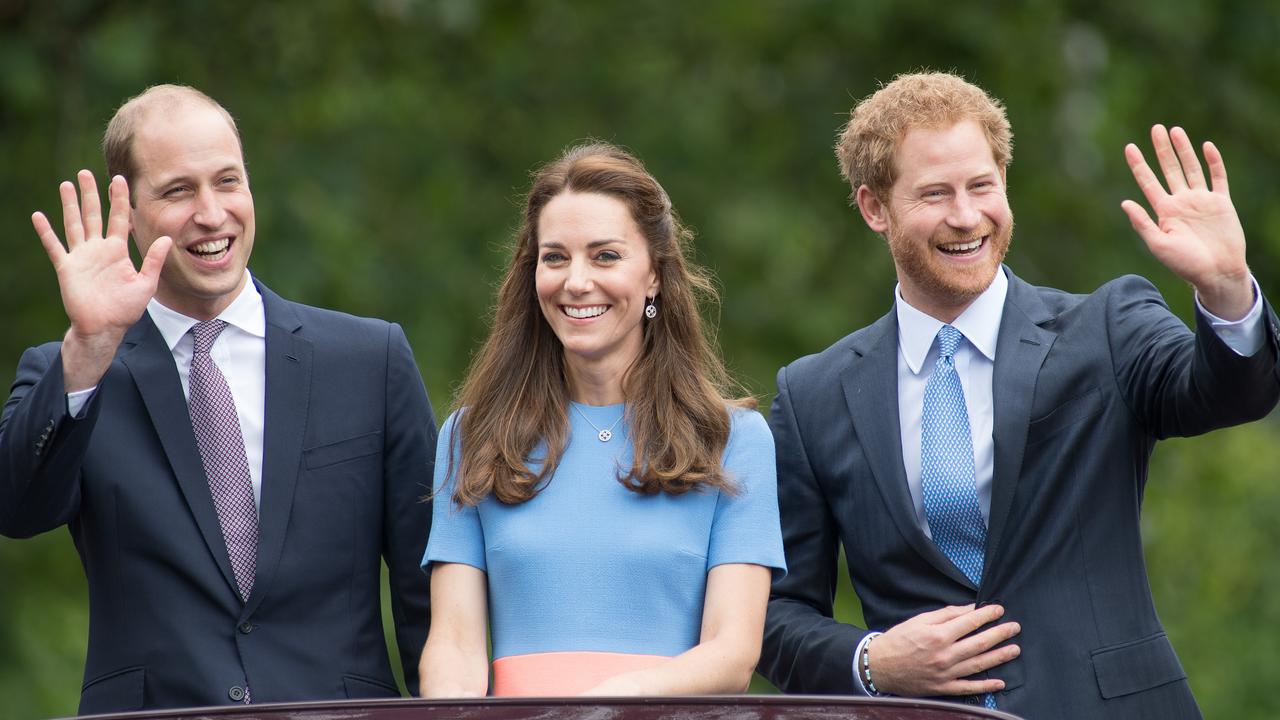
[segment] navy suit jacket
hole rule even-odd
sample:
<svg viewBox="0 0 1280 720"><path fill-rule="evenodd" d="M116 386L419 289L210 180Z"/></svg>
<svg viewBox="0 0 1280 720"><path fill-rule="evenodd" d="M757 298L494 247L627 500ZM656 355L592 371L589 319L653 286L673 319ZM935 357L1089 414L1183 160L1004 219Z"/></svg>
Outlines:
<svg viewBox="0 0 1280 720"><path fill-rule="evenodd" d="M999 333L993 376L994 469L984 576L975 588L918 526L903 467L897 392L898 332L894 311L816 355L801 358L780 371L770 421L777 447L779 492L788 574L772 588L760 670L785 692L853 693L852 654L866 631L831 619L838 550L842 545L868 627L881 631L918 614L947 605L999 602L1020 626L1020 657L989 672L1007 683L997 697L999 708L1031 718L1183 718L1200 716L1183 671L1156 614L1144 567L1139 518L1150 455L1158 438L1194 435L1266 416L1280 397L1276 315L1265 305L1266 344L1249 359L1238 356L1203 322L1194 333L1171 313L1154 287L1135 275L1114 280L1087 296L1030 286L1005 269L1010 281Z"/></svg>
<svg viewBox="0 0 1280 720"><path fill-rule="evenodd" d="M23 538L68 524L88 579L90 626L80 713L234 703L247 682L254 702L398 695L381 625L380 572L383 557L389 569L396 634L408 686L415 691L417 662L429 624L428 580L419 567L430 525L429 493L436 434L430 403L404 334L397 325L291 303L259 285L266 310L265 431L256 580L246 602L238 594L172 354L147 313L129 331L80 420L68 416L58 343L30 349L23 356L0 425L0 533Z"/></svg>

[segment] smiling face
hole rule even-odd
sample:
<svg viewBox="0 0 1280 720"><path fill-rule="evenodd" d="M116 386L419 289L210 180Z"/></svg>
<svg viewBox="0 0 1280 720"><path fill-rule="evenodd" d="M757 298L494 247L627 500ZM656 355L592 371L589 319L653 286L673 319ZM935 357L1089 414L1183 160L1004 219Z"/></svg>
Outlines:
<svg viewBox="0 0 1280 720"><path fill-rule="evenodd" d="M864 185L858 189L857 202L869 228L885 236L895 264L903 298L914 307L944 322L952 321L989 286L1012 241L1013 217L1006 198L1004 167L998 166L983 130L976 121L966 120L944 128L911 128L900 143L894 160L899 174L883 203Z"/></svg>
<svg viewBox="0 0 1280 720"><path fill-rule="evenodd" d="M626 204L611 196L598 193L563 192L546 203L537 220L538 257L535 274L536 293L542 313L564 348L566 363L572 373L589 367L601 369L618 382L641 350L643 338L643 312L646 299L656 296L659 286L645 237L641 233Z"/></svg>
<svg viewBox="0 0 1280 720"><path fill-rule="evenodd" d="M216 108L196 100L169 107L151 109L140 119L132 150L137 167L133 182L132 235L142 255L158 237L168 235L174 242L161 274L155 298L169 308L203 321L214 317L232 302L247 281L246 268L253 244L255 227L254 209L239 141L225 118Z"/></svg>

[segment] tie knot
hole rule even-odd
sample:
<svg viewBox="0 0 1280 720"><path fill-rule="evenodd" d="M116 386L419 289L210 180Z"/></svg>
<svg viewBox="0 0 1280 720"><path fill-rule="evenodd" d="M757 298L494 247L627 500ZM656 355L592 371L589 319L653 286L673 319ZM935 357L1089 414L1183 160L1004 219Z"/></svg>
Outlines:
<svg viewBox="0 0 1280 720"><path fill-rule="evenodd" d="M227 325L225 321L215 319L208 321L196 323L190 330L194 343L194 353L209 353L211 346Z"/></svg>
<svg viewBox="0 0 1280 720"><path fill-rule="evenodd" d="M938 332L937 337L940 357L952 357L958 348L963 335L959 330L948 324L944 324Z"/></svg>

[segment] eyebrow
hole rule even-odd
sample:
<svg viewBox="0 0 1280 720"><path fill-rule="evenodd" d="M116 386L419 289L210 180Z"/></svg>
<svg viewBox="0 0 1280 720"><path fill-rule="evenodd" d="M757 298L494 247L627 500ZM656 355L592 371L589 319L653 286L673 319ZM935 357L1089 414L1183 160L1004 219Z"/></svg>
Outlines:
<svg viewBox="0 0 1280 720"><path fill-rule="evenodd" d="M593 249L602 246L615 243L620 243L625 242L620 238L605 238L591 241L587 245L588 249ZM558 249L564 249L566 246L562 243L551 241L540 241L539 247Z"/></svg>
<svg viewBox="0 0 1280 720"><path fill-rule="evenodd" d="M913 186L914 189L919 190L935 187L949 187L952 183L947 180L930 178ZM987 171L970 176L964 179L965 184L980 180L989 179L1000 179L999 172L994 171Z"/></svg>
<svg viewBox="0 0 1280 720"><path fill-rule="evenodd" d="M186 173L179 173L166 177L162 177L160 181L154 184L154 187L161 188L180 182L188 182L192 180L193 175ZM229 164L213 172L212 175L219 176L233 172L239 174L244 174L244 170L243 166L236 164Z"/></svg>

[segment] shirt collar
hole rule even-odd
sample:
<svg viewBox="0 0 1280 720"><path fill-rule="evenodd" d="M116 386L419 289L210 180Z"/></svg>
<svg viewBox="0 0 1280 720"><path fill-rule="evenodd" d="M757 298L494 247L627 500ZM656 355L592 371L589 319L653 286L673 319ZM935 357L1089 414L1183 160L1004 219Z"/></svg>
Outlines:
<svg viewBox="0 0 1280 720"><path fill-rule="evenodd" d="M265 320L263 300L254 283L252 277L246 268L246 283L235 299L216 317L255 337L265 338ZM153 297L149 302L147 308L153 322L162 335L168 347L171 351L198 321L163 305Z"/></svg>
<svg viewBox="0 0 1280 720"><path fill-rule="evenodd" d="M1008 289L1008 280L1001 265L992 282L952 323L977 350L990 361L994 362L998 333ZM894 290L900 349L909 368L913 374L919 374L936 336L943 323L911 306L901 297L899 284Z"/></svg>

